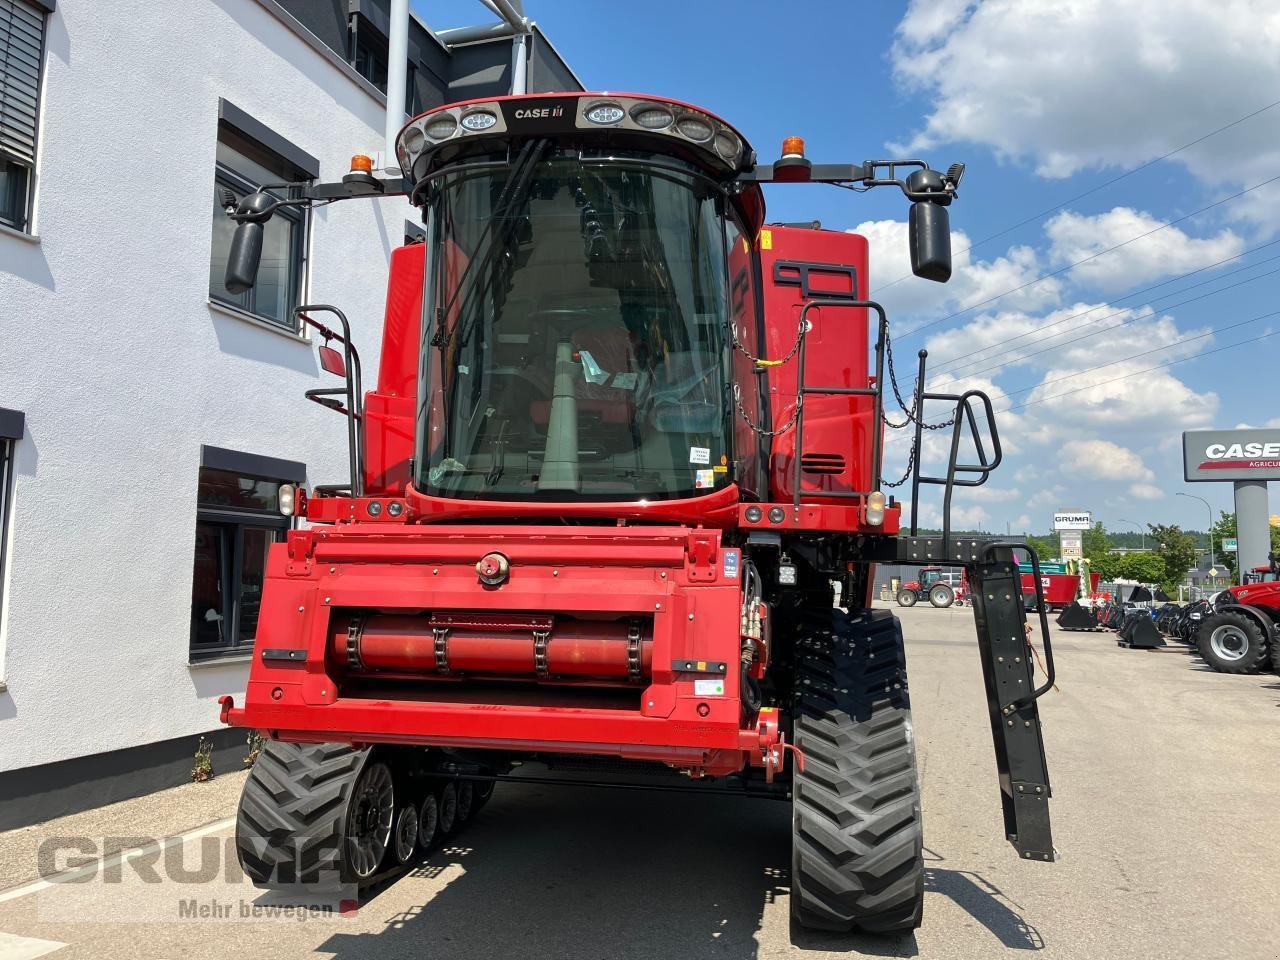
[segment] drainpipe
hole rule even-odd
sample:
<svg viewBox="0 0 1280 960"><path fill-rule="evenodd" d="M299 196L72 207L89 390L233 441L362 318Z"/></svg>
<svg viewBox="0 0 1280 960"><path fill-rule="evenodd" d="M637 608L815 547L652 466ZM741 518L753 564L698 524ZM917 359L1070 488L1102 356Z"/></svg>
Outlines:
<svg viewBox="0 0 1280 960"><path fill-rule="evenodd" d="M400 172L396 157L396 138L405 121L405 105L407 101L407 65L409 18L409 0L391 0L388 45L387 104L385 127L385 150L383 160L384 171L397 176Z"/></svg>

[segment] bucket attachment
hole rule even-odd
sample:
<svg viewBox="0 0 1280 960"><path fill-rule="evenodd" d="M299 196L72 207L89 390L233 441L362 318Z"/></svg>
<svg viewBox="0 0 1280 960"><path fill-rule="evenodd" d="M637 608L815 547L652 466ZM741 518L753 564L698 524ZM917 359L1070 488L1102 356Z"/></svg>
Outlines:
<svg viewBox="0 0 1280 960"><path fill-rule="evenodd" d="M1135 649L1151 649L1167 645L1160 633L1151 617L1138 613L1127 617L1117 636L1117 642L1119 646Z"/></svg>
<svg viewBox="0 0 1280 960"><path fill-rule="evenodd" d="M1059 626L1066 630L1093 630L1097 628L1098 622L1095 610L1081 605L1078 601L1074 601L1063 609L1056 621Z"/></svg>

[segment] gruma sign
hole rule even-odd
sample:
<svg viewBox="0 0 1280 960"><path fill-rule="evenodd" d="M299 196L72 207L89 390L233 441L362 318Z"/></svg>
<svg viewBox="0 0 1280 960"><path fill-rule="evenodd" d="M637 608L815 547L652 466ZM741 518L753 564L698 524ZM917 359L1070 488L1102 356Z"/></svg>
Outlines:
<svg viewBox="0 0 1280 960"><path fill-rule="evenodd" d="M1189 431L1183 433L1184 462L1184 476L1187 481L1206 481L1267 480L1280 479L1280 429L1242 429Z"/></svg>

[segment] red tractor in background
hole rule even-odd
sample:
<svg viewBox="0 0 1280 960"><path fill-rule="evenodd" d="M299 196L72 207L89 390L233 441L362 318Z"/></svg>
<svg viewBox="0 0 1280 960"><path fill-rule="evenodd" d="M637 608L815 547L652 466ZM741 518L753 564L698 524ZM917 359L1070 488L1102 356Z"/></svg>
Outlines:
<svg viewBox="0 0 1280 960"><path fill-rule="evenodd" d="M1269 565L1245 573L1245 583L1224 590L1214 599L1213 610L1202 619L1196 635L1199 652L1205 661L1216 670L1227 673L1256 673L1271 667L1280 673L1280 561L1272 553Z"/></svg>
<svg viewBox="0 0 1280 960"><path fill-rule="evenodd" d="M908 607L914 606L921 597L927 597L932 606L942 608L948 607L957 601L962 602L967 599L968 591L967 580L962 570L933 566L920 568L916 580L906 581L901 584L895 598L899 606Z"/></svg>
<svg viewBox="0 0 1280 960"><path fill-rule="evenodd" d="M801 925L828 930L906 931L920 924L924 883L922 822L902 630L890 611L870 609L874 564L928 563L966 569L973 595L1006 836L1023 859L1054 860L1038 699L1054 682L1048 626L1041 620L1049 677L1035 684L1013 543L952 537L948 518L954 490L982 484L1001 459L989 398L980 392L926 393L922 350L913 400L901 404L919 442L927 403L951 413L952 449L944 474L911 474L913 504L925 484L944 487L943 536L906 534L882 471L888 318L868 297L867 241L859 235L767 223L761 184L810 182L898 188L909 199L913 271L936 281L950 277L948 210L963 168L937 173L920 160L814 165L792 137L775 163L762 165L739 131L707 111L660 96L540 93L450 104L413 119L398 136L399 179L378 179L360 157L342 183L302 186L290 198L264 191L226 205L237 226L226 277L232 291L254 284L265 221L281 206L404 194L421 212L427 239L393 251L377 386L362 396L358 355L343 312L327 305L299 309L324 340L322 366L345 377L344 386L308 394L347 417L350 479L283 498L309 524L272 548L245 704L222 698L222 721L263 731L268 741L243 791L236 834L241 865L257 884L373 884L461 825L502 781L641 785L775 799L792 806L791 910ZM967 428L976 463L957 456Z"/></svg>

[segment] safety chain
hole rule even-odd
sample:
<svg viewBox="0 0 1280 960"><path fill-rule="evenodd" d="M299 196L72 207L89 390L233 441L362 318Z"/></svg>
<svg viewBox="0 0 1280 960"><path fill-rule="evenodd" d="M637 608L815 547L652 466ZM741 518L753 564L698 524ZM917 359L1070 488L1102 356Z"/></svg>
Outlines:
<svg viewBox="0 0 1280 960"><path fill-rule="evenodd" d="M808 319L802 318L799 323L795 342L786 355L779 359L773 360L766 360L752 355L742 345L738 339L734 327L730 323L731 345L736 349L754 365L762 367L771 367L783 365L792 359L798 352L808 327Z"/></svg>
<svg viewBox="0 0 1280 960"><path fill-rule="evenodd" d="M800 414L803 403L802 395L797 391L794 411L787 422L777 429L767 430L752 421L741 401L739 384L734 383L734 398L738 413L742 419L751 430L759 436L770 437L780 436L790 430L795 424Z"/></svg>
<svg viewBox="0 0 1280 960"><path fill-rule="evenodd" d="M916 415L903 399L896 376L891 340L886 329L885 336L885 342L890 382L896 401L907 418L900 424L896 424L890 421L887 417L882 415L885 424L893 429L900 429L912 423L917 421ZM957 415L954 411L952 415L948 420L935 424L920 422L922 428L928 430L938 430L953 426ZM917 384L917 390L923 393L923 384Z"/></svg>
<svg viewBox="0 0 1280 960"><path fill-rule="evenodd" d="M913 470L916 450L913 443L908 460L903 476L898 480L894 482L888 482L881 480L881 487L894 488L902 486L910 476Z"/></svg>

